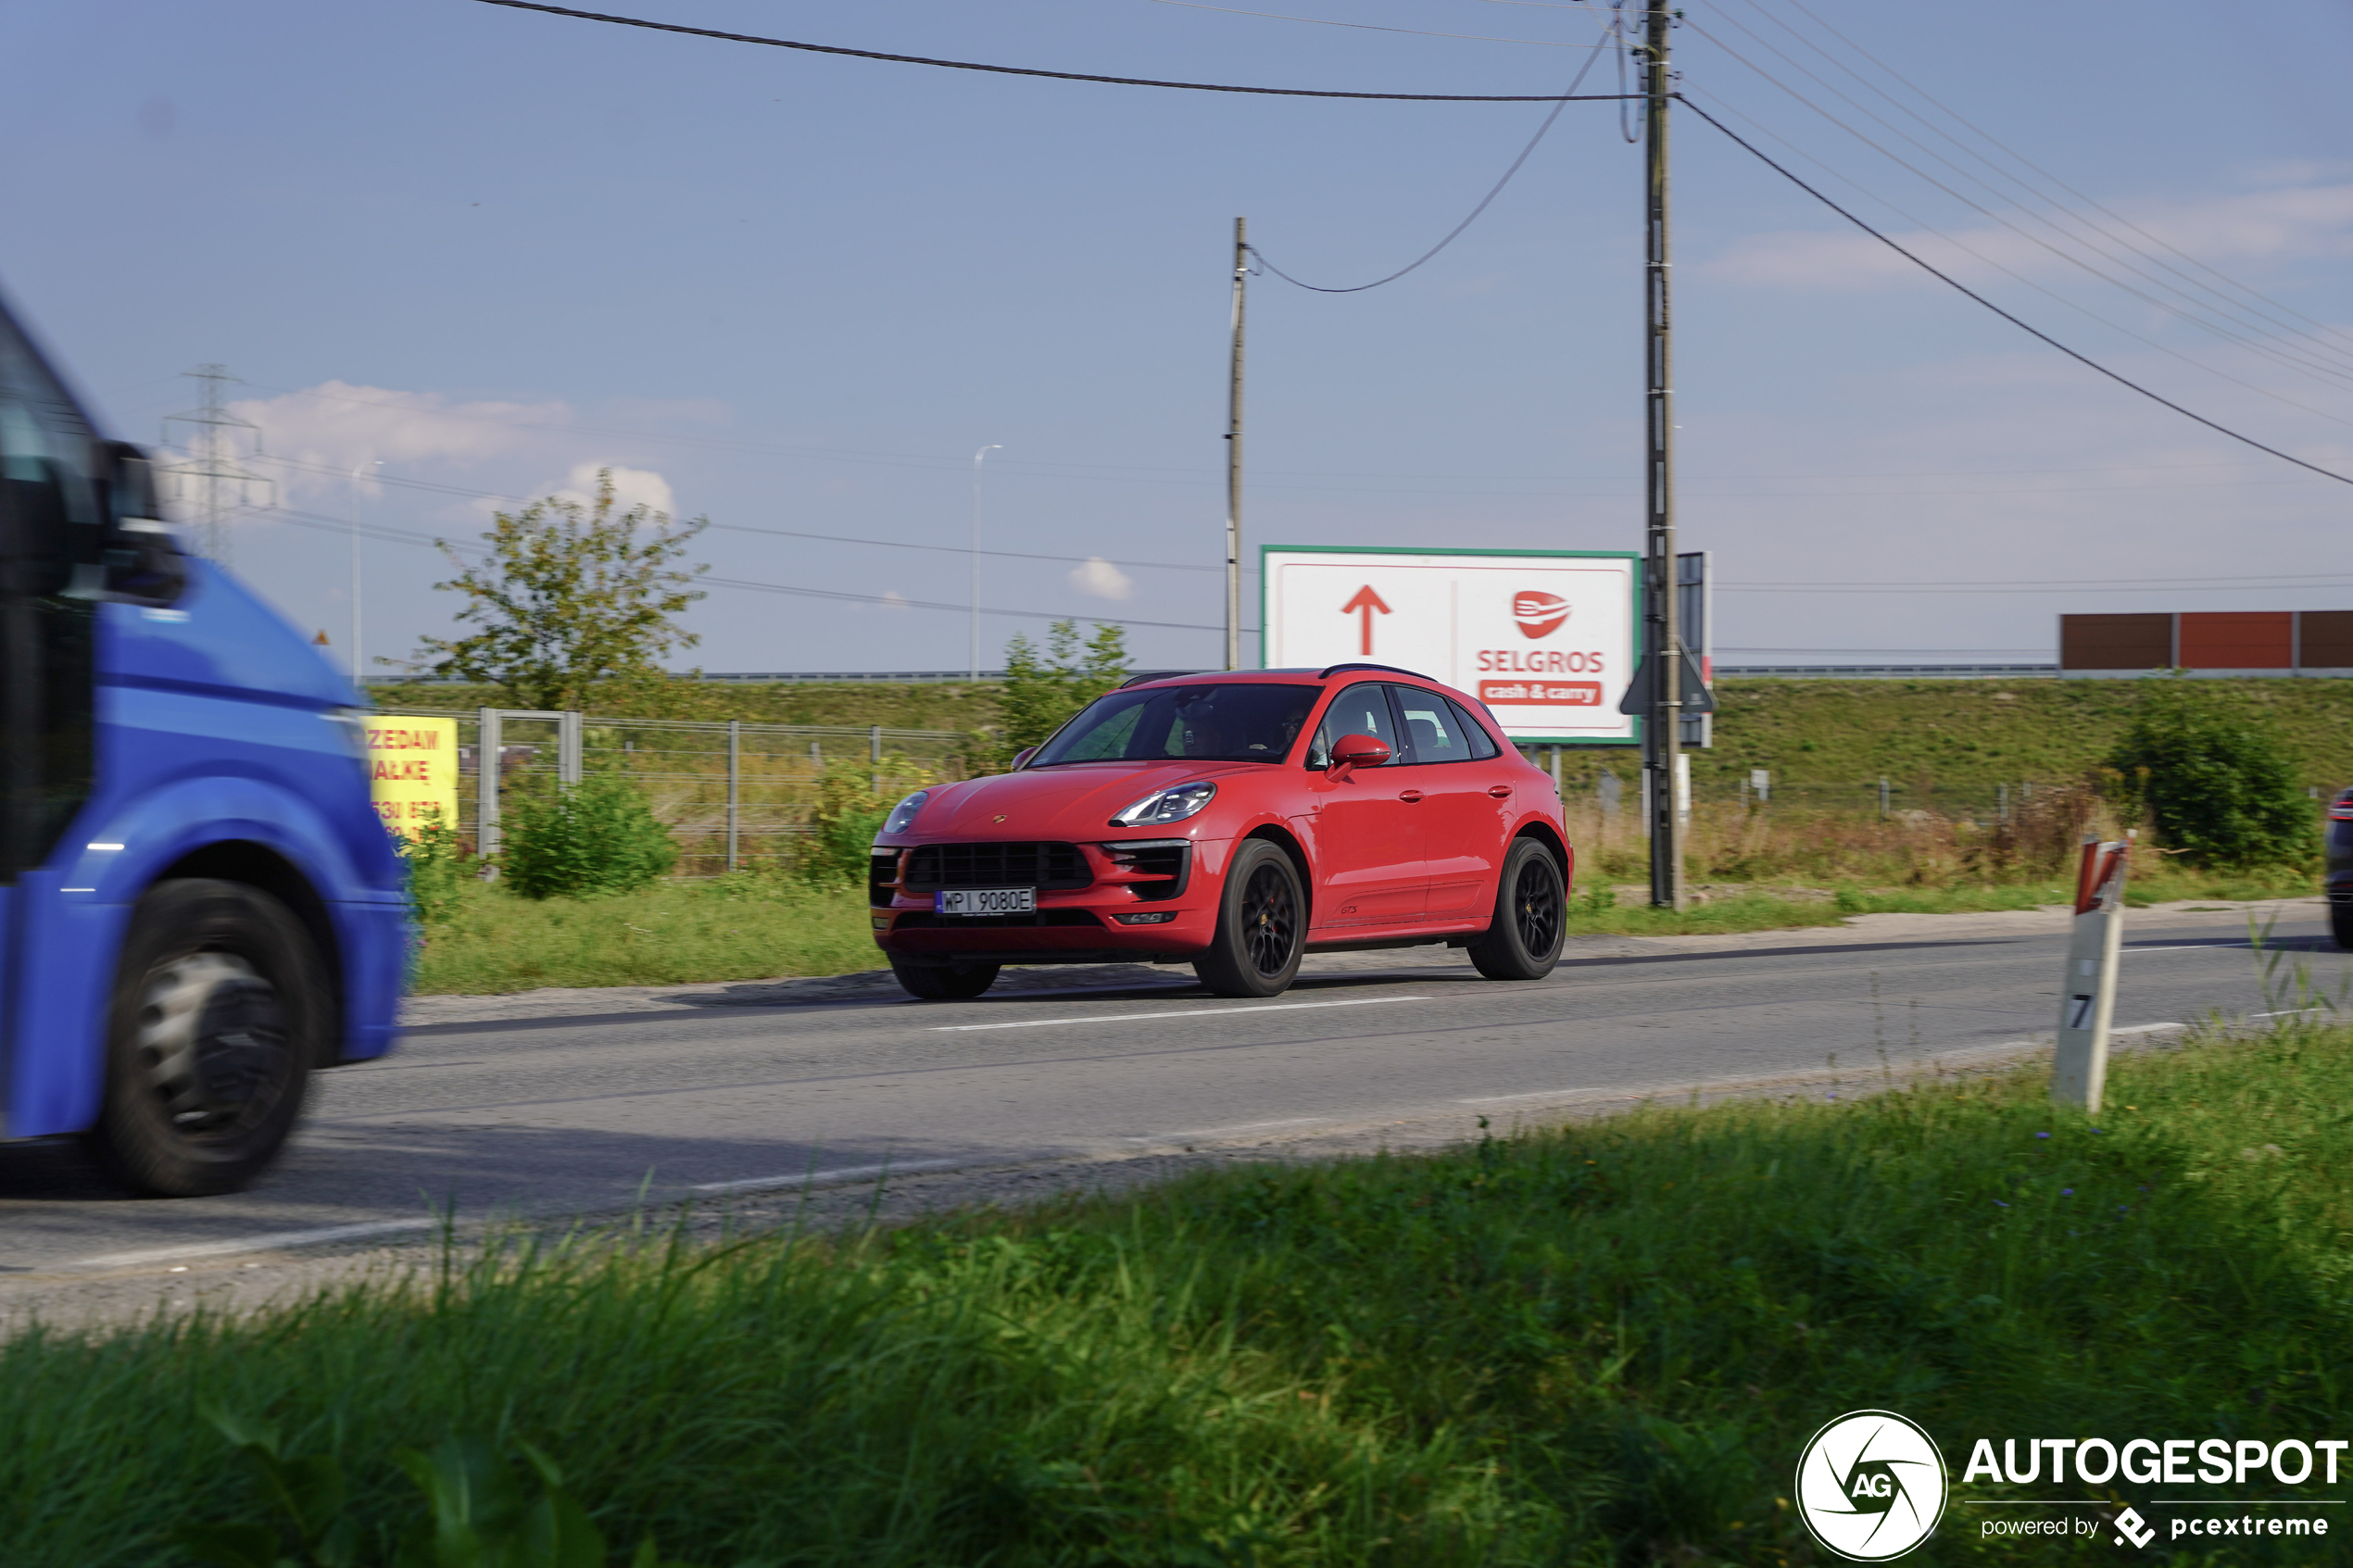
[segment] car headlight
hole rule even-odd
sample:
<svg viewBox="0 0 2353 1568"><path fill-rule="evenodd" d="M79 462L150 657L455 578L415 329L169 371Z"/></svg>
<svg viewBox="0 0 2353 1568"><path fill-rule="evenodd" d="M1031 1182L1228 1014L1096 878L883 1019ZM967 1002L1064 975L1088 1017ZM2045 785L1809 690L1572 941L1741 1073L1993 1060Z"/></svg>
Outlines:
<svg viewBox="0 0 2353 1568"><path fill-rule="evenodd" d="M899 834L909 831L927 800L929 791L916 791L902 799L892 809L882 829L884 834Z"/></svg>
<svg viewBox="0 0 2353 1568"><path fill-rule="evenodd" d="M1186 784L1146 797L1115 814L1110 821L1113 826L1130 827L1172 822L1191 817L1205 808L1216 793L1215 784L1204 781Z"/></svg>

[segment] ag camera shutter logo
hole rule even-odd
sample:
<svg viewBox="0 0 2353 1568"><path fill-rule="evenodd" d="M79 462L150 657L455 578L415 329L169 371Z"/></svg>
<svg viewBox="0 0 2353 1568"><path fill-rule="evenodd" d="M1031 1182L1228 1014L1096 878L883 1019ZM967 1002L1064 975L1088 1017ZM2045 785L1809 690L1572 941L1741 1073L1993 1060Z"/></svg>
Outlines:
<svg viewBox="0 0 2353 1568"><path fill-rule="evenodd" d="M1843 1415L1825 1425L1808 1441L1798 1464L1794 1494L1801 1518L1817 1541L1834 1555L1854 1562L1877 1562L1902 1557L1931 1535L1948 1500L1948 1478L1940 1451L1926 1431L1903 1416L1885 1411L1858 1411Z"/></svg>

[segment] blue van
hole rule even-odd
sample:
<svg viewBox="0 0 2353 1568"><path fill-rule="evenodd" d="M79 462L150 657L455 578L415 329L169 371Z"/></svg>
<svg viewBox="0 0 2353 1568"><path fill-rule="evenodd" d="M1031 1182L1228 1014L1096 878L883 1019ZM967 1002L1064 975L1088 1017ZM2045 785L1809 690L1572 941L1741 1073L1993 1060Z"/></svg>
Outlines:
<svg viewBox="0 0 2353 1568"><path fill-rule="evenodd" d="M369 797L357 692L302 636L223 571L182 554L162 522L150 466L136 446L102 437L62 378L0 300L0 1137L81 1136L110 1173L134 1190L165 1197L218 1193L241 1187L271 1163L298 1120L312 1071L382 1056L392 1046L409 929L402 865Z"/></svg>

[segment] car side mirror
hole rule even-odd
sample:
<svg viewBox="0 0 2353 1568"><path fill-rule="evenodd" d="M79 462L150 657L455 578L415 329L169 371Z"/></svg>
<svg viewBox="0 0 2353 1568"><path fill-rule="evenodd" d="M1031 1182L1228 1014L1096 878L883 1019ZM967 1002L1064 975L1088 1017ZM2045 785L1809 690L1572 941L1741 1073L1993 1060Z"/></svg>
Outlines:
<svg viewBox="0 0 2353 1568"><path fill-rule="evenodd" d="M1037 753L1039 747L1032 746L1024 748L1016 753L1012 760L1011 771L1020 771Z"/></svg>
<svg viewBox="0 0 2353 1568"><path fill-rule="evenodd" d="M152 467L141 449L126 442L105 442L99 446L106 488L107 531L103 550L103 596L112 601L167 607L183 595L189 576L186 558L163 521Z"/></svg>
<svg viewBox="0 0 2353 1568"><path fill-rule="evenodd" d="M1378 738L1363 734L1349 734L1340 738L1332 746L1330 775L1336 777L1360 767L1378 767L1390 761L1393 754L1390 747Z"/></svg>

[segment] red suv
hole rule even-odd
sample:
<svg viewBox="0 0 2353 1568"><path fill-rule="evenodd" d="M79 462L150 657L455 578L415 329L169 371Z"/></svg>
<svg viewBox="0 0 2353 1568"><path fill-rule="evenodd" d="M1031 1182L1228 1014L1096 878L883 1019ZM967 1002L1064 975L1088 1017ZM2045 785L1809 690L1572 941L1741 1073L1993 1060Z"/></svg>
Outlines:
<svg viewBox="0 0 2353 1568"><path fill-rule="evenodd" d="M921 790L898 803L875 844L869 882L874 934L904 989L922 998L971 997L988 990L1003 963L1189 962L1210 990L1231 997L1273 997L1290 985L1304 953L1442 943L1465 948L1481 973L1503 981L1541 979L1557 962L1573 861L1554 783L1498 735L1482 705L1428 678L1386 666L1351 662L1325 669L1144 675L1095 701L1003 774Z"/></svg>

